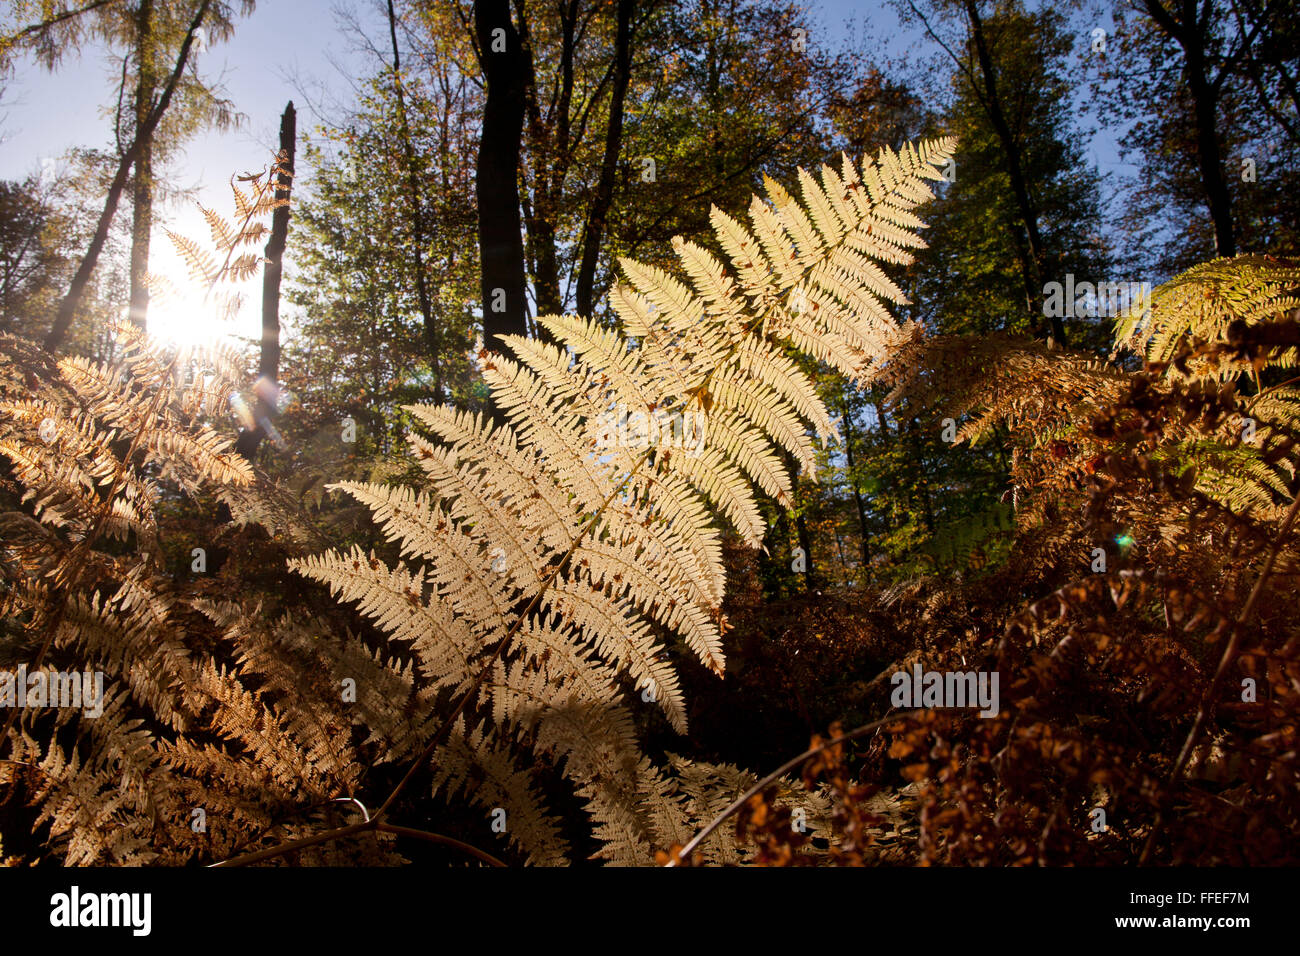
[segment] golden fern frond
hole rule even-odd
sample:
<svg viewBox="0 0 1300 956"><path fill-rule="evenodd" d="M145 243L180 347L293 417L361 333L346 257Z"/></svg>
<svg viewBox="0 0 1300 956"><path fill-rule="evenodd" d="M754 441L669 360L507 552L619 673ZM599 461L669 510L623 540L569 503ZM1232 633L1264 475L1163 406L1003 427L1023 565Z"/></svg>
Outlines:
<svg viewBox="0 0 1300 956"><path fill-rule="evenodd" d="M185 263L193 280L205 286L211 285L218 279L219 269L213 257L196 242L169 229L163 230Z"/></svg>
<svg viewBox="0 0 1300 956"><path fill-rule="evenodd" d="M445 682L455 684L473 677L471 662L482 649L473 636L468 620L456 614L448 602L435 592L425 599L426 583L424 570L410 571L401 564L391 569L373 555L355 547L350 555L328 553L295 561L292 566L304 576L326 583L341 600L352 602L395 640L410 643L418 655L423 673L436 687Z"/></svg>
<svg viewBox="0 0 1300 956"><path fill-rule="evenodd" d="M86 400L91 412L110 427L139 436L138 447L150 462L160 464L166 473L192 488L205 481L243 485L252 482L252 472L247 462L233 452L232 443L192 416L188 425L175 415L173 406L179 402L184 408L185 396L177 390L173 371L178 367L174 359L167 374L160 374L151 382L137 381L135 390L125 391L120 386L120 368L77 357L59 360L61 374Z"/></svg>
<svg viewBox="0 0 1300 956"><path fill-rule="evenodd" d="M260 222L252 222L243 231L238 240L238 245L255 245L263 241L270 231L264 223Z"/></svg>
<svg viewBox="0 0 1300 956"><path fill-rule="evenodd" d="M570 848L561 831L559 821L546 811L544 798L538 792L528 771L519 768L510 749L492 741L481 725L466 733L463 720L458 719L447 740L437 751L433 792L444 791L449 798L463 789L466 796L490 815L500 811L501 832L524 853L527 865L558 866L567 864Z"/></svg>
<svg viewBox="0 0 1300 956"><path fill-rule="evenodd" d="M231 186L237 218L243 220L251 218L253 209L253 201L248 194L239 188L233 178L230 184Z"/></svg>
<svg viewBox="0 0 1300 956"><path fill-rule="evenodd" d="M235 246L235 232L222 216L210 209L200 204L198 210L209 226L214 247L221 252L226 252Z"/></svg>
<svg viewBox="0 0 1300 956"><path fill-rule="evenodd" d="M152 302L171 302L176 300L180 294L176 283L166 276L152 273L146 273L145 281Z"/></svg>
<svg viewBox="0 0 1300 956"><path fill-rule="evenodd" d="M480 545L426 495L404 488L365 483L344 482L329 487L344 491L372 509L388 540L400 543L404 555L426 559L431 576L444 600L448 601L458 615L475 623L476 631L490 641L504 634L508 626L506 616L501 610L518 598L505 575L492 570L490 561L485 561Z"/></svg>
<svg viewBox="0 0 1300 956"><path fill-rule="evenodd" d="M231 281L242 282L253 276L265 260L260 256L252 254L242 254L231 261L226 270L225 274Z"/></svg>
<svg viewBox="0 0 1300 956"><path fill-rule="evenodd" d="M346 484L339 487L370 507L386 536L419 565L393 567L359 549L293 561L290 566L358 606L390 636L416 648L424 680L457 689L477 750L505 757L503 734L554 758L586 802L605 860L649 863L657 828L680 820L681 801L636 744L632 704L653 702L675 728L685 731L685 708L675 671L662 652L658 634L669 633L720 675L723 567L713 504L750 545L761 542L765 529L753 485L787 501L791 485L778 447L812 472L816 462L810 428L825 439L836 432L811 380L785 352L792 346L860 380L916 335L913 326L897 326L887 307L906 300L877 262L904 264L922 244L912 209L932 195L924 180L938 180L955 143L946 139L879 153L861 165L800 175L801 202L774 184L751 204L747 226L714 209L713 220L725 261L688 242L673 243L687 279L628 259L610 298L622 331L576 316L538 316L561 348L508 336L516 360L484 353L482 371L507 421L499 424L449 407L412 406L407 410L438 442L409 437L429 491ZM468 759L445 748L458 780Z"/></svg>
<svg viewBox="0 0 1300 956"><path fill-rule="evenodd" d="M260 220L276 210L289 204L288 198L280 195L276 177L291 178L287 156L282 150L270 170L238 177L239 181L249 183L252 192L245 192L231 179L235 210L234 220L227 220L215 211L200 204L198 208L210 230L212 253L195 241L166 229L167 235L187 265L193 278L205 287L209 296L219 283L242 283L255 275L266 259L254 253L236 253L241 248L255 244L267 235L267 226ZM224 318L229 319L241 307L242 297L229 295L219 300L224 310Z"/></svg>
<svg viewBox="0 0 1300 956"><path fill-rule="evenodd" d="M35 825L49 824L49 842L59 848L69 865L144 863L158 855L148 846L156 793L166 785L166 776L152 759L153 737L139 719L130 719L121 694L105 697L100 717L80 724L82 748L68 752L54 740L46 748L30 735L17 731L12 738L14 759L38 769L30 799L39 809Z"/></svg>
<svg viewBox="0 0 1300 956"><path fill-rule="evenodd" d="M123 574L116 591L108 598L98 594L72 597L55 633L54 647L75 649L83 659L96 661L106 680L120 680L135 701L151 712L157 721L182 730L186 722L184 703L176 701L176 689L192 686L193 667L174 620L172 599L158 588L147 568L138 564Z"/></svg>
<svg viewBox="0 0 1300 956"><path fill-rule="evenodd" d="M1170 362L1184 338L1213 342L1227 341L1229 328L1235 321L1252 325L1300 310L1300 262L1261 255L1242 255L1232 258L1221 258L1194 266L1131 305L1116 321L1115 347L1133 349L1152 362ZM1300 352L1292 346L1271 357L1266 364L1295 368ZM1212 365L1213 374L1236 377L1250 368L1219 362ZM1169 374L1186 374L1186 370L1174 369Z"/></svg>
<svg viewBox="0 0 1300 956"><path fill-rule="evenodd" d="M274 781L284 793L300 790L313 801L330 796L332 788L324 778L320 757L325 748L297 740L286 723L286 715L266 702L261 695L244 687L227 668L208 662L200 671L197 686L215 705L210 724L211 732L239 746L258 764L270 770Z"/></svg>
<svg viewBox="0 0 1300 956"><path fill-rule="evenodd" d="M937 336L918 341L905 366L895 364L887 381L893 387L885 402L892 405L906 398L937 416L946 415L961 423L950 443L976 440L997 423L1005 423L1012 431L1025 430L1039 445L1051 430L1088 419L1089 414L1119 396L1129 378L1122 372L1087 356L1062 352L1043 343L1001 334L962 336Z"/></svg>

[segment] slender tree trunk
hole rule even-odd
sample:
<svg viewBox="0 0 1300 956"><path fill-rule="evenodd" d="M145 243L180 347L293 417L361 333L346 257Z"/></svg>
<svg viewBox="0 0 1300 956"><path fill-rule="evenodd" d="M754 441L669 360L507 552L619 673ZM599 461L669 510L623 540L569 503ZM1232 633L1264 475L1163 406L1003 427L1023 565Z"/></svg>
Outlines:
<svg viewBox="0 0 1300 956"><path fill-rule="evenodd" d="M1232 203L1224 172L1223 161L1217 134L1218 97L1208 78L1204 52L1198 37L1184 47L1187 67L1188 88L1193 98L1198 159L1201 176L1206 195L1206 205L1214 227L1216 255L1227 257L1236 255L1236 244L1233 227Z"/></svg>
<svg viewBox="0 0 1300 956"><path fill-rule="evenodd" d="M775 520L768 529L764 538L763 547L758 556L759 563L767 569L764 573L765 580L773 582L773 588L764 594L768 599L779 600L788 596L784 584L787 580L786 576L791 568L789 512L785 509L778 508Z"/></svg>
<svg viewBox="0 0 1300 956"><path fill-rule="evenodd" d="M800 548L802 548L805 556L806 564L804 575L804 585L806 593L811 594L815 591L815 567L813 559L813 553L811 536L808 530L806 520L802 514L796 514L795 519L796 532Z"/></svg>
<svg viewBox="0 0 1300 956"><path fill-rule="evenodd" d="M274 400L278 385L278 369L281 351L279 311L281 282L291 209L286 205L274 209L270 236L264 251L266 261L263 274L262 325L257 396L254 413L255 427L241 432L235 449L247 460L252 460L261 442L267 435L276 412ZM290 199L295 164L296 142L296 111L291 100L282 116L280 131L280 151L286 159L286 173L282 173L277 180L276 199Z"/></svg>
<svg viewBox="0 0 1300 956"><path fill-rule="evenodd" d="M847 567L847 563L844 552L842 538L837 523L833 523L832 528L836 543L837 552L841 567L841 577L843 585L847 591L850 586L850 581Z"/></svg>
<svg viewBox="0 0 1300 956"><path fill-rule="evenodd" d="M804 516L796 511L794 518L794 522L798 547L803 550L805 567L803 574L804 586L805 591L810 594L814 592L816 572L814 561L812 541ZM792 499L797 493L799 474L799 465L792 453L785 450L784 455L788 474L791 476Z"/></svg>
<svg viewBox="0 0 1300 956"><path fill-rule="evenodd" d="M144 125L135 131L133 143L120 160L117 172L108 192L92 241L70 285L69 291L61 302L55 321L44 342L44 347L50 351L56 350L65 338L83 298L90 279L107 239L111 225L132 167L138 158L144 143L147 143L170 104L174 91L187 62L195 34L207 13L212 0L203 0L190 24L180 50L174 70L169 77L159 102L151 109Z"/></svg>
<svg viewBox="0 0 1300 956"><path fill-rule="evenodd" d="M147 316L150 297L148 283L148 266L150 253L153 218L152 157L152 144L146 144L139 159L135 165L135 179L132 198L133 214L130 271L130 300L129 313L130 321L143 330L147 328Z"/></svg>
<svg viewBox="0 0 1300 956"><path fill-rule="evenodd" d="M132 201L133 208L132 239L130 258L130 295L129 320L143 330L147 327L147 314L150 296L147 282L153 220L153 137L151 134L142 144L135 166ZM157 87L153 6L153 0L141 0L136 16L136 55L138 72L134 104L135 126L138 131L147 120Z"/></svg>
<svg viewBox="0 0 1300 956"><path fill-rule="evenodd" d="M410 129L401 74L400 52L397 37L396 18L393 0L388 0L387 8L393 57L393 72L401 141L406 167L407 191L411 207L410 221L417 302L422 316L424 341L434 376L434 400L438 405L445 401L438 320L434 312L428 286L424 257L425 238L422 189L416 167L416 155Z"/></svg>
<svg viewBox="0 0 1300 956"><path fill-rule="evenodd" d="M571 107L575 73L576 29L579 10L578 0L562 0L557 6L560 22L559 81L556 98L545 118L542 112L531 36L523 4L517 1L516 5L525 71L529 166L531 170L533 202L526 210L526 229L529 253L533 268L533 283L537 316L564 312L560 273L557 224L563 199L563 187L571 162ZM545 337L544 330L538 329L539 337Z"/></svg>
<svg viewBox="0 0 1300 956"><path fill-rule="evenodd" d="M877 427L884 436L890 436L890 430L883 409L880 404L872 401L871 405L876 415ZM886 537L893 532L895 527L891 510L886 509L880 513ZM894 432L895 438L898 432Z"/></svg>
<svg viewBox="0 0 1300 956"><path fill-rule="evenodd" d="M475 27L486 84L486 93L477 166L476 192L481 262L481 288L485 347L497 348L497 335L527 335L526 279L521 231L518 171L525 107L525 64L519 38L512 21L508 0L474 0Z"/></svg>
<svg viewBox="0 0 1300 956"><path fill-rule="evenodd" d="M916 418L908 419L906 430L909 444L915 461L921 464L918 470L920 477L917 486L927 531L933 533L936 523L934 510L924 463L924 446L919 433Z"/></svg>
<svg viewBox="0 0 1300 956"><path fill-rule="evenodd" d="M1040 326L1043 319L1043 248L1037 212L1030 196L1024 168L1023 152L1012 131L1003 109L997 86L996 75L977 0L965 0L965 8L970 21L972 39L984 87L984 99L990 121L1002 147L1012 190L1024 229L1027 245L1021 252L1022 264L1028 287L1031 314L1035 325ZM1066 344L1065 330L1060 316L1047 317L1052 337L1060 344Z"/></svg>
<svg viewBox="0 0 1300 956"><path fill-rule="evenodd" d="M1182 0L1181 21L1158 0L1145 0L1145 8L1153 20L1183 51L1186 82L1192 98L1198 164L1207 207L1214 228L1216 252L1218 256L1232 256L1236 254L1231 198L1227 185L1217 133L1218 93L1209 76L1205 47L1209 39L1198 24L1196 0Z"/></svg>
<svg viewBox="0 0 1300 956"><path fill-rule="evenodd" d="M861 552L864 571L870 564L870 545L871 537L868 526L865 502L852 473L855 465L853 448L854 440L850 404L841 394L841 408L844 424L844 437L846 453L846 461L849 473L849 484L854 497L859 521L861 538Z"/></svg>
<svg viewBox="0 0 1300 956"><path fill-rule="evenodd" d="M584 228L580 263L576 286L576 307L580 315L591 316L594 308L593 294L597 264L611 206L623 131L624 105L631 74L631 44L632 20L637 0L618 0L614 73L605 143L600 175Z"/></svg>

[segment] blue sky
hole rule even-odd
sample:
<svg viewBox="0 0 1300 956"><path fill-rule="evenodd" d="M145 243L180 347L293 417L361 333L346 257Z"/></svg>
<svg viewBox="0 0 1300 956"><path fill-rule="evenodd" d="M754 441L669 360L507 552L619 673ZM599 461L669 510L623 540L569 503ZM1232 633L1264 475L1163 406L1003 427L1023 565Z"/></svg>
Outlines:
<svg viewBox="0 0 1300 956"><path fill-rule="evenodd" d="M304 112L303 86L313 99L322 94L347 99L350 90L339 69L374 70L373 57L359 50L340 28L338 12L352 13L373 31L383 30L377 6L369 0L260 0L255 13L239 21L233 40L204 52L200 65L206 77L221 77L228 94L249 119L242 131L199 136L189 144L174 170L180 183L190 186L224 182L231 169L260 166L275 143L279 113L291 97ZM42 158L56 156L72 146L108 144L111 129L103 112L113 99L118 67L100 46L90 46L79 55L68 56L56 72L48 73L23 60L0 108L0 178L15 178L37 169ZM809 41L834 47L853 38L861 43L865 26L893 54L905 49L909 36L900 30L897 16L886 3L849 0L825 0L807 5L821 29ZM851 33L844 28L850 20L856 29Z"/></svg>
<svg viewBox="0 0 1300 956"><path fill-rule="evenodd" d="M255 14L238 22L233 40L205 51L199 64L206 78L220 78L227 94L248 118L241 130L200 135L190 142L168 171L176 185L194 190L193 197L222 211L228 204L227 180L233 173L263 169L276 144L279 115L290 98L298 107L300 133L317 125L311 103L348 103L352 97L348 76L373 74L378 64L341 25L340 15L351 16L382 43L387 43L379 0L259 0ZM119 67L103 48L92 46L70 57L52 74L21 60L0 106L0 178L17 179L40 168L41 159L58 156L72 146L108 146L112 132L104 109L113 102ZM817 26L808 42L833 49L855 47L869 57L936 54L936 50L918 30L905 30L893 8L883 0L814 0L805 4ZM1081 145L1104 170L1119 167L1112 135L1094 131L1094 122L1084 117L1085 141ZM181 201L160 211L163 224L192 236L207 234L191 202ZM184 273L165 239L155 243L154 271L177 278Z"/></svg>
<svg viewBox="0 0 1300 956"><path fill-rule="evenodd" d="M238 22L233 40L204 51L199 62L205 78L220 78L228 96L249 119L243 128L234 132L205 134L191 141L173 168L178 183L189 186L224 183L232 170L260 168L277 141L278 117L288 99L295 99L301 112L304 104L292 76L301 78L310 91L319 82L343 96L347 89L334 65L364 62L337 28L331 5L310 0L261 0L255 14ZM57 72L49 73L22 61L0 109L3 150L0 154L0 178L14 178L39 167L40 158L57 155L74 145L108 145L112 131L104 111L114 97L117 68L101 46L93 46L66 58Z"/></svg>
<svg viewBox="0 0 1300 956"><path fill-rule="evenodd" d="M225 93L248 118L240 129L223 133L209 132L192 139L166 171L176 185L192 191L190 196L158 211L159 223L183 234L206 239L207 229L195 206L195 200L227 213L231 197L227 183L232 175L264 169L278 144L279 116L291 98L299 111L300 134L317 124L306 101L350 100L350 90L344 74L373 71L373 64L339 27L334 10L353 11L363 19L372 6L364 0L342 0L335 4L310 0L260 0L253 15L238 21L233 39L202 52L199 67L207 80L219 79ZM42 160L60 155L73 146L108 147L112 133L104 108L114 102L119 65L98 45L67 57L53 74L22 60L0 106L0 178L15 179L40 169ZM170 315L160 306L151 310L151 329L165 337L186 338L198 328L184 313L193 305L178 303ZM153 242L150 269L187 288L184 266L161 232ZM259 320L250 305L238 321L238 334L251 335Z"/></svg>

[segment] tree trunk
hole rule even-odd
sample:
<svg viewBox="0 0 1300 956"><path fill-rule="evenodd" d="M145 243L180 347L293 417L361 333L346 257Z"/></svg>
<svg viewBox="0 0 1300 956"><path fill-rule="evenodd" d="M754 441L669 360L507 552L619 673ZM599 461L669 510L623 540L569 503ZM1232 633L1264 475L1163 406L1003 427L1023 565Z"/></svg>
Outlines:
<svg viewBox="0 0 1300 956"><path fill-rule="evenodd" d="M576 305L579 315L592 316L594 307L593 294L596 268L611 206L622 138L625 99L631 72L631 28L636 0L618 0L614 73L604 151L598 184L589 209L584 229L580 263L576 286Z"/></svg>
<svg viewBox="0 0 1300 956"><path fill-rule="evenodd" d="M476 191L481 262L481 288L485 348L498 348L497 335L525 335L527 311L524 253L521 232L518 168L525 107L525 64L519 37L512 22L508 0L474 0L475 24L486 88L477 170Z"/></svg>
<svg viewBox="0 0 1300 956"><path fill-rule="evenodd" d="M911 449L914 461L918 463L918 471L919 479L916 485L927 532L933 534L936 526L936 520L925 465L924 446L919 431L916 417L911 417L907 422L906 430L908 443Z"/></svg>
<svg viewBox="0 0 1300 956"><path fill-rule="evenodd" d="M147 314L150 296L147 282L153 220L153 138L152 134L143 141L135 166L132 201L133 207L132 236L130 259L130 297L129 320L143 330L147 327ZM135 41L138 72L134 104L135 128L140 130L147 120L157 86L153 8L153 0L141 0L136 16L136 32Z"/></svg>
<svg viewBox="0 0 1300 956"><path fill-rule="evenodd" d="M148 265L150 253L153 218L152 159L152 143L146 143L135 166L135 175L132 194L133 215L130 260L130 296L129 317L131 322L143 330L147 329L147 315L150 298L148 283Z"/></svg>
<svg viewBox="0 0 1300 956"><path fill-rule="evenodd" d="M891 434L882 404L872 401L871 406L876 415L877 426L882 435L888 438ZM895 528L892 511L888 508L880 512L885 536L891 535ZM893 436L897 438L897 430Z"/></svg>
<svg viewBox="0 0 1300 956"><path fill-rule="evenodd" d="M186 64L195 34L211 5L211 0L203 0L190 24L179 53L175 67L168 79L162 96L150 112L143 127L136 130L133 143L119 162L118 169L110 188L92 241L70 285L69 291L61 302L55 321L44 342L44 347L50 351L56 350L63 341L80 306L90 279L107 239L109 230L131 169L139 157L143 144L147 143L170 104L174 91Z"/></svg>
<svg viewBox="0 0 1300 956"><path fill-rule="evenodd" d="M262 326L257 394L254 415L255 427L241 432L236 444L236 451L251 462L261 442L267 435L276 411L274 400L278 387L278 369L281 351L279 314L280 290L291 209L286 205L274 209L270 236L264 251L266 262L263 275ZM286 173L282 173L277 180L276 199L288 200L291 194L296 148L296 111L291 100L283 113L280 129L280 151L286 158Z"/></svg>
<svg viewBox="0 0 1300 956"><path fill-rule="evenodd" d="M411 238L417 302L422 316L424 341L434 376L434 402L441 405L445 399L441 359L441 346L437 317L434 313L428 288L424 258L425 239L422 190L416 168L416 155L411 135L400 69L400 57L393 0L388 0L387 8L393 57L394 80L399 122L399 131L406 165L408 195L411 206Z"/></svg>
<svg viewBox="0 0 1300 956"><path fill-rule="evenodd" d="M1198 163L1208 211L1214 228L1216 253L1219 257L1237 254L1233 228L1231 195L1228 190L1217 133L1218 94L1208 75L1206 48L1209 39L1198 25L1195 0L1183 0L1181 22L1158 0L1145 0L1145 7L1153 20L1183 51L1186 81L1192 98Z"/></svg>
<svg viewBox="0 0 1300 956"><path fill-rule="evenodd" d="M1232 202L1224 174L1223 164L1216 131L1217 99L1206 77L1203 51L1188 52L1188 69L1189 85L1195 104L1196 139L1199 165L1206 196L1207 207L1214 227L1216 256L1224 257L1236 256L1236 245L1233 227Z"/></svg>
<svg viewBox="0 0 1300 956"><path fill-rule="evenodd" d="M805 565L803 573L804 587L808 595L814 592L816 581L816 571L814 563L812 542L803 513L795 512L794 522L798 547L803 551ZM799 466L792 452L784 451L784 456L788 473L791 478L792 505L797 497L799 473Z"/></svg>
<svg viewBox="0 0 1300 956"><path fill-rule="evenodd" d="M964 0L971 27L971 36L980 68L984 87L984 97L990 121L1002 147L1006 160L1006 167L1018 211L1025 230L1027 248L1020 250L1030 301L1030 310L1035 326L1041 327L1042 319L1047 317L1051 336L1061 345L1067 344L1062 318L1055 316L1043 317L1043 249L1037 214L1031 199L1024 170L1023 153L1013 134L1002 107L997 87L996 73L976 0Z"/></svg>
<svg viewBox="0 0 1300 956"><path fill-rule="evenodd" d="M846 453L846 462L849 474L849 484L854 497L859 521L861 538L861 552L864 574L870 565L870 535L865 504L862 495L852 474L855 463L853 448L854 434L852 426L850 403L841 394L841 408L844 424L844 437Z"/></svg>
<svg viewBox="0 0 1300 956"><path fill-rule="evenodd" d="M815 569L813 559L811 537L807 528L806 520L802 514L796 514L795 519L796 530L799 546L804 552L806 564L804 575L804 585L806 593L811 594L815 591Z"/></svg>
<svg viewBox="0 0 1300 956"><path fill-rule="evenodd" d="M580 0L563 0L556 5L560 23L559 81L556 97L546 117L542 114L531 35L523 3L516 1L516 7L525 74L526 106L528 142L528 162L532 175L532 204L524 206L529 261L531 262L536 315L564 313L558 244L558 221L563 201L563 187L570 168L572 148L571 106L575 76L576 32ZM536 334L543 340L552 341L547 331L539 327Z"/></svg>

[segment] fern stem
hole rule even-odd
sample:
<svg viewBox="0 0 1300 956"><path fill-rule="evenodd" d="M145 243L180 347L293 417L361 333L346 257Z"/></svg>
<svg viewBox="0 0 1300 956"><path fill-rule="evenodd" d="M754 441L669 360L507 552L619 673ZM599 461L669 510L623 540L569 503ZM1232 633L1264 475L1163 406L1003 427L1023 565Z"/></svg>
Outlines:
<svg viewBox="0 0 1300 956"><path fill-rule="evenodd" d="M377 828L378 822L372 818L371 820L338 828L280 844L276 846L212 864L209 868L245 866L271 859L293 851L333 840L340 839Z"/></svg>
<svg viewBox="0 0 1300 956"><path fill-rule="evenodd" d="M459 850L484 862L493 867L504 868L508 865L496 857L471 845L447 836L427 831L379 822L376 826L378 830L400 836L404 836L440 845L448 846Z"/></svg>
<svg viewBox="0 0 1300 956"><path fill-rule="evenodd" d="M353 801L361 805L355 798L345 796L328 798L306 805L298 806L269 823L252 836L242 842L236 849L240 850L260 840L272 831L293 819L305 813L309 813L327 806L332 803ZM367 811L366 822L370 819Z"/></svg>
<svg viewBox="0 0 1300 956"><path fill-rule="evenodd" d="M427 831L384 823L375 818L366 821L334 829L213 864L209 868L246 866L272 859L297 850L369 831L386 832L456 849L494 867L506 868L507 864L483 850L451 837Z"/></svg>
<svg viewBox="0 0 1300 956"><path fill-rule="evenodd" d="M587 535L594 529L613 500L639 472L640 468L650 456L652 449L647 449L626 477L605 500L586 525L574 538L564 556L555 563L549 576L524 610L518 615L506 634L502 636L489 659L480 670L471 687L462 695L458 704L443 722L427 746L373 816L376 820L381 819L424 762L430 758L445 738L456 718L461 714L476 691L480 688L503 649L538 605L566 563Z"/></svg>
<svg viewBox="0 0 1300 956"><path fill-rule="evenodd" d="M439 745L444 741L454 722L464 710L475 693L482 685L490 670L509 640L517 631L518 625L533 608L540 596L541 592L512 628L498 642L488 660L480 670L473 683L461 696L456 706L444 720L429 742L376 812L373 819L380 820L403 790L426 761L431 758Z"/></svg>
<svg viewBox="0 0 1300 956"><path fill-rule="evenodd" d="M1182 774L1207 720L1216 694L1229 665L1236 657L1242 633L1252 614L1300 509L1300 496L1297 496L1288 510L1253 588L1235 622L1216 671L1203 695L1195 718L1171 771L1168 782L1171 787L1176 784ZM1139 859L1139 865L1146 864L1154 847L1155 838L1162 824L1163 815L1158 813Z"/></svg>
<svg viewBox="0 0 1300 956"><path fill-rule="evenodd" d="M1258 399L1269 393L1299 382L1300 382L1300 375L1284 381L1275 385L1259 390L1253 398Z"/></svg>
<svg viewBox="0 0 1300 956"><path fill-rule="evenodd" d="M898 716L886 716L808 749L790 760L760 780L720 813L667 862L665 867L675 867L679 859L687 859L696 848L728 818L744 806L748 800L811 757L843 742L862 736L898 720Z"/></svg>

